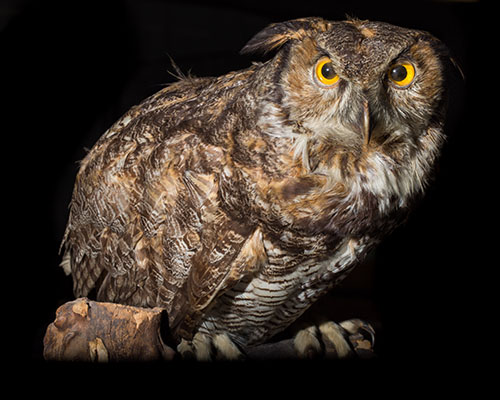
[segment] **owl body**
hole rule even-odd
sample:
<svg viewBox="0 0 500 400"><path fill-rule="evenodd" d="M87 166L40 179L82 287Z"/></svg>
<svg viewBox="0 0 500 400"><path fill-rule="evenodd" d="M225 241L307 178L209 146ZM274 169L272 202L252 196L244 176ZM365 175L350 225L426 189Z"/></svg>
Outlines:
<svg viewBox="0 0 500 400"><path fill-rule="evenodd" d="M75 294L82 297L95 288L97 299L149 307L158 306L166 308L175 339L191 339L195 333L227 333L233 341L243 346L261 344L296 320L313 302L342 279L389 232L403 221L413 199L422 193L443 140L444 86L441 44L429 34L369 21L330 22L314 17L271 25L255 36L242 51L277 51L271 60L216 78L185 78L169 86L132 108L101 137L82 162L77 176L63 245L65 252L62 265L73 277Z"/></svg>

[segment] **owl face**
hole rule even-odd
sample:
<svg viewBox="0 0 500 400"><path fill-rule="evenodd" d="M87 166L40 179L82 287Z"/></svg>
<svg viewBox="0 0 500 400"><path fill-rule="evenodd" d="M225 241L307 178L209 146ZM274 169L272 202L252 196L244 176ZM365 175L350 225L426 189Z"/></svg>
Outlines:
<svg viewBox="0 0 500 400"><path fill-rule="evenodd" d="M283 46L274 62L281 64L279 79L281 102L288 118L299 123L309 134L311 138L354 151L360 151L364 146L381 147L398 142L415 143L428 126L432 118L441 112L443 96L443 68L440 56L441 43L427 33L398 27L384 23L354 20L342 22L332 22L319 19L304 19L273 26L255 37L244 50L268 49Z"/></svg>

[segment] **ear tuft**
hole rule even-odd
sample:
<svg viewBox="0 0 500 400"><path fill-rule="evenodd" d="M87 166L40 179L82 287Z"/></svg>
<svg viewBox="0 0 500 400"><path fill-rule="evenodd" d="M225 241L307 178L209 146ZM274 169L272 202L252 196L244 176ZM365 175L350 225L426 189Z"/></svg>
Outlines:
<svg viewBox="0 0 500 400"><path fill-rule="evenodd" d="M287 21L279 23L274 23L268 26L254 36L241 50L239 54L248 54L257 52L266 53L279 48L287 42L291 40L301 40L313 31L325 32L329 27L329 22L321 18L316 18L304 18Z"/></svg>

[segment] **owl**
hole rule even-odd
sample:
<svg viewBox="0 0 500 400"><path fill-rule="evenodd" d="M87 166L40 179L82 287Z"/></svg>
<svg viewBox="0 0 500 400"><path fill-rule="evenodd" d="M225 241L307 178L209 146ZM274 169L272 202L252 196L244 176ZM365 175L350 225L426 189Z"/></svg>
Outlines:
<svg viewBox="0 0 500 400"><path fill-rule="evenodd" d="M99 300L146 307L163 307L167 312L171 331L180 354L194 354L199 360L216 356L239 358L246 349L265 342L290 325L321 296L341 281L383 237L404 221L413 203L425 190L444 139L443 129L446 104L445 66L449 59L445 46L427 32L402 28L385 23L358 20L328 21L321 18L305 18L272 24L255 35L242 50L242 54L271 53L266 61L253 63L249 68L217 77L183 77L135 106L106 131L81 162L74 187L67 226L62 243L64 272L72 275L75 296L86 296L92 291ZM299 354L317 343L320 333L336 345L339 356L349 352L344 333L353 327L329 322L315 328L306 328L294 338Z"/></svg>

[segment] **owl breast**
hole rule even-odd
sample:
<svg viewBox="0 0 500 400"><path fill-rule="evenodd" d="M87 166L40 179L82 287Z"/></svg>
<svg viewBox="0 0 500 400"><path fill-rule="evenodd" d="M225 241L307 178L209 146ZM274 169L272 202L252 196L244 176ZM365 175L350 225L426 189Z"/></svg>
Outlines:
<svg viewBox="0 0 500 400"><path fill-rule="evenodd" d="M232 288L219 297L202 320L199 331L204 333L227 332L233 341L244 347L263 343L292 323L312 304L329 289L339 283L363 257L374 241L367 237L359 240L347 238L341 241L333 255L322 258L310 257L307 250L303 250L302 254L290 255L264 238L264 243L268 257L267 262L257 274L245 277Z"/></svg>

